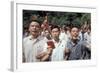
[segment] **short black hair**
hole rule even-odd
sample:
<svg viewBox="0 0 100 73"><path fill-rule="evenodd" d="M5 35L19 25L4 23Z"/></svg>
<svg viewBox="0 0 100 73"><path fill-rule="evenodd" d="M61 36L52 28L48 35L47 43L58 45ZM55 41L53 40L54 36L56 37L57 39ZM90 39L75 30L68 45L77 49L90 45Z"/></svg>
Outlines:
<svg viewBox="0 0 100 73"><path fill-rule="evenodd" d="M51 31L55 28L57 28L60 32L60 27L56 25L52 25L51 30Z"/></svg>
<svg viewBox="0 0 100 73"><path fill-rule="evenodd" d="M36 20L29 20L27 24L28 24L28 29L29 27L32 22L37 22L41 27L41 25L40 21Z"/></svg>
<svg viewBox="0 0 100 73"><path fill-rule="evenodd" d="M72 25L71 28L71 29L74 28L78 28L78 30L80 26L76 25Z"/></svg>
<svg viewBox="0 0 100 73"><path fill-rule="evenodd" d="M75 25L73 25L70 30L70 33L73 28L77 28L79 30L80 29L79 26Z"/></svg>
<svg viewBox="0 0 100 73"><path fill-rule="evenodd" d="M31 22L37 22L40 26L41 24L39 20L38 20L29 20L29 26Z"/></svg>

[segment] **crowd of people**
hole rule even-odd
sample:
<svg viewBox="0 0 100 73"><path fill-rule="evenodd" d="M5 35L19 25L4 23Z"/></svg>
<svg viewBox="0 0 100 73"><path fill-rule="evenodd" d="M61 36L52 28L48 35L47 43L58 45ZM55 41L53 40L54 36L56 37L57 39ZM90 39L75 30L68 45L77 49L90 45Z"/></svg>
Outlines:
<svg viewBox="0 0 100 73"><path fill-rule="evenodd" d="M77 60L84 60L91 59L91 28L90 24L84 24L80 27L76 26L70 26L72 27L65 25L61 27L59 25L53 24L48 24L47 20L44 20L42 24L40 23L36 20L33 20L29 22L29 26L27 31L25 33L24 31L23 38L23 48L22 52L23 56L22 59L23 57L23 62L36 62L53 61L60 61Z"/></svg>

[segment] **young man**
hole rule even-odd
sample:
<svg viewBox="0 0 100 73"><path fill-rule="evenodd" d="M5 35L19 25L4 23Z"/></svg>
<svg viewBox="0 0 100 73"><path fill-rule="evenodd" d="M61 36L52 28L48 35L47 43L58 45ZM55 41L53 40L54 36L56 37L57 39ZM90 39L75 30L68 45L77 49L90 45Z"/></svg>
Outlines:
<svg viewBox="0 0 100 73"><path fill-rule="evenodd" d="M42 56L41 53L42 51L43 53L44 45L46 42L44 37L40 36L41 35L41 31L40 24L36 21L30 21L29 25L29 29L30 35L27 37L23 39L23 52L22 50L23 54L23 62L35 62L40 61L40 59L36 57L38 56ZM43 44L42 45L42 43L43 43Z"/></svg>
<svg viewBox="0 0 100 73"><path fill-rule="evenodd" d="M71 36L68 42L67 43L66 49L67 48L68 48L70 52L69 55L68 60L73 60L86 59L90 59L91 55L89 48L88 50L85 44L84 46L84 41L80 41L79 36L78 38L79 34L79 29L78 28L74 26L73 28L72 26L71 32ZM88 51L89 51L89 52L88 53Z"/></svg>
<svg viewBox="0 0 100 73"><path fill-rule="evenodd" d="M57 26L55 25L51 27L51 40L48 40L48 43L46 44L47 46L47 50L48 54L43 57L43 60L45 60L49 58L50 61L60 61L65 60L65 54L68 53L68 50L65 48L66 42L59 39L60 32L60 28Z"/></svg>

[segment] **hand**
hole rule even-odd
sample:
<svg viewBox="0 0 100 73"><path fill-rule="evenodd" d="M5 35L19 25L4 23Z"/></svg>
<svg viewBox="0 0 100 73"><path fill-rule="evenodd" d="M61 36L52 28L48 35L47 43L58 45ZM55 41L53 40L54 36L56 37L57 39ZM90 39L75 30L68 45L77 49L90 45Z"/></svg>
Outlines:
<svg viewBox="0 0 100 73"><path fill-rule="evenodd" d="M43 52L39 54L35 57L38 59L41 59L45 54L46 56L46 52Z"/></svg>

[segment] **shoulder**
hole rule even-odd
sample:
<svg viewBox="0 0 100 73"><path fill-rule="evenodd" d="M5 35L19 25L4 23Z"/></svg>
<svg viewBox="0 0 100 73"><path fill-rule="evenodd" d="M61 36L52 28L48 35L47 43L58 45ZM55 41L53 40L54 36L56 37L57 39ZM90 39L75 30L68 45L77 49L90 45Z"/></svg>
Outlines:
<svg viewBox="0 0 100 73"><path fill-rule="evenodd" d="M40 41L44 41L47 42L49 40L47 38L43 36L39 36L38 38Z"/></svg>
<svg viewBox="0 0 100 73"><path fill-rule="evenodd" d="M23 42L25 42L29 40L30 38L31 40L31 36L26 36L28 37L23 38Z"/></svg>
<svg viewBox="0 0 100 73"><path fill-rule="evenodd" d="M70 37L69 39L68 37L67 44L70 44L72 42Z"/></svg>
<svg viewBox="0 0 100 73"><path fill-rule="evenodd" d="M79 39L78 41L78 45L83 45L84 41L83 41Z"/></svg>

